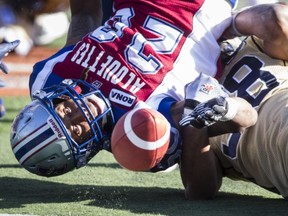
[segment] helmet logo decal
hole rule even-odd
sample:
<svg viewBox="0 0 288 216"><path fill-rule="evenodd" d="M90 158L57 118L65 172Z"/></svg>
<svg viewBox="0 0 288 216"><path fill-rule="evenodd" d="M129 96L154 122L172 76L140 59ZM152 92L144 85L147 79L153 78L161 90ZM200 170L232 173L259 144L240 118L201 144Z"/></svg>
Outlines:
<svg viewBox="0 0 288 216"><path fill-rule="evenodd" d="M16 157L20 164L22 164L32 156L42 149L46 146L58 139L57 138L54 132L46 122L45 124L41 126L31 133L29 134L13 146L13 151Z"/></svg>
<svg viewBox="0 0 288 216"><path fill-rule="evenodd" d="M136 97L132 95L126 93L122 91L116 89L112 89L110 92L109 96L109 100L127 107L131 107L134 103L136 99Z"/></svg>
<svg viewBox="0 0 288 216"><path fill-rule="evenodd" d="M54 119L50 117L47 121L51 128L54 132L57 137L59 138L64 137L64 135L62 131Z"/></svg>

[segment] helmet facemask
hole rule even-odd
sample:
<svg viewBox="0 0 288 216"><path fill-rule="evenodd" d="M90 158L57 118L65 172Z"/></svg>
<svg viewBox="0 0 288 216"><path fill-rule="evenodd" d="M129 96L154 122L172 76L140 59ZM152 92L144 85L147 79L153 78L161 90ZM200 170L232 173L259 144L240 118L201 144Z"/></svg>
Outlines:
<svg viewBox="0 0 288 216"><path fill-rule="evenodd" d="M50 118L54 120L57 124L57 127L50 126L56 134L59 129L63 135L64 134L65 141L73 155L74 167L79 168L87 164L87 162L101 150L110 148L110 137L114 123L114 117L109 102L96 87L84 81L79 80L75 81L69 80L64 80L61 84L44 89L39 91L33 95L33 100L40 102L43 107L49 112ZM60 103L71 100L79 110L86 122L85 123L89 125L89 132L86 133L86 136L81 136L76 139L67 128L60 115L59 116L55 109ZM87 104L87 101L94 101L95 96L96 97L101 100L105 107L102 113L96 116ZM96 108L93 105L92 108Z"/></svg>
<svg viewBox="0 0 288 216"><path fill-rule="evenodd" d="M73 150L75 158L77 162L76 167L78 168L85 165L88 161L102 149L110 148L110 137L114 123L114 119L112 111L109 102L98 89L86 82L81 80L74 81L70 80L65 80L55 89L55 87L44 89L47 95L41 98L35 94L33 98L40 100L48 107L50 112L57 121L62 129L69 144ZM89 125L90 133L78 138L81 138L77 140L72 138L71 133L65 126L59 116L55 111L56 105L66 100L73 100L84 117ZM101 98L105 105L105 109L102 113L97 116L93 116L93 114L91 110L84 99L96 97ZM50 91L50 89L54 89L54 91Z"/></svg>

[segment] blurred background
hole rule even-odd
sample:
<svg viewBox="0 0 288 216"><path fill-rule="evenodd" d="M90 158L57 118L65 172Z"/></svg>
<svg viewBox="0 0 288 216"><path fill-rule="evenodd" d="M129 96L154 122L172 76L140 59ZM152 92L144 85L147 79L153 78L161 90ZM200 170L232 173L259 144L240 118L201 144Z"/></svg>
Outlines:
<svg viewBox="0 0 288 216"><path fill-rule="evenodd" d="M65 35L68 29L69 21L68 17L69 15L69 0L0 0L0 41L4 42L19 39L21 42L19 46L15 49L15 53L19 55L27 55L34 46L40 46L47 45L59 38Z"/></svg>

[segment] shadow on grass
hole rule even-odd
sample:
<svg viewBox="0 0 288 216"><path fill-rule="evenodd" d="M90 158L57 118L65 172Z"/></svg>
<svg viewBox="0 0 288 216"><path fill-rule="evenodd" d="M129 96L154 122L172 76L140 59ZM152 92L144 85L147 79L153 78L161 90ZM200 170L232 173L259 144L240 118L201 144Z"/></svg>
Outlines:
<svg viewBox="0 0 288 216"><path fill-rule="evenodd" d="M13 107L13 109L10 105L9 107L5 106L6 109L6 113L10 113L15 112L16 113L20 112L22 108L17 107Z"/></svg>
<svg viewBox="0 0 288 216"><path fill-rule="evenodd" d="M72 185L61 183L57 183L41 180L6 177L0 178L0 209L21 208L28 204L48 203L69 203L74 202L75 204L82 201L88 201L87 205L109 209L126 210L136 214L144 214L146 213L172 216L177 215L191 215L195 216L200 215L226 216L249 215L258 216L269 215L286 216L288 211L288 202L281 199L269 199L257 196L249 196L226 193L220 193L216 200L210 201L195 201L193 202L184 200L183 191L178 189L168 188L151 187L147 188L143 187L105 186L97 185Z"/></svg>
<svg viewBox="0 0 288 216"><path fill-rule="evenodd" d="M2 117L4 118L0 119L0 124L3 123L12 123L14 119L10 118Z"/></svg>
<svg viewBox="0 0 288 216"><path fill-rule="evenodd" d="M106 168L119 169L123 169L119 164L115 163L100 163L96 162L98 163L90 163L85 166L90 167L102 167ZM17 164L0 164L0 168L18 168L23 169L23 167L21 165ZM1 177L0 179L1 181Z"/></svg>

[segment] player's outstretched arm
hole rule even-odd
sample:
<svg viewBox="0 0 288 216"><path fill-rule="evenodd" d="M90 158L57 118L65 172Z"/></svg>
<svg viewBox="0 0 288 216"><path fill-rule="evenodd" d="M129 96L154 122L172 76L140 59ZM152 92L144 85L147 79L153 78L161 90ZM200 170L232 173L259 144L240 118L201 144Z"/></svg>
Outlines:
<svg viewBox="0 0 288 216"><path fill-rule="evenodd" d="M189 83L185 86L185 90L184 111L181 119L178 124L183 127L189 125L199 128L210 126L218 122L232 122L235 127L232 127L233 131L223 131L223 133L231 133L236 131L234 130L241 130L243 128L249 127L255 124L257 120L257 114L256 110L252 107L250 103L243 99L238 97L231 97L227 94L222 85L219 84L216 79L201 73L195 80Z"/></svg>
<svg viewBox="0 0 288 216"><path fill-rule="evenodd" d="M187 126L183 128L183 140L182 153L180 165L181 178L185 189L185 195L186 199L193 200L200 200L211 199L215 198L220 187L222 183L222 171L219 162L213 152L210 148L208 137L207 127L199 129L191 126Z"/></svg>
<svg viewBox="0 0 288 216"><path fill-rule="evenodd" d="M215 197L222 183L222 173L221 168L217 159L210 147L209 142L209 137L226 133L237 132L255 124L258 116L256 110L245 100L234 96L233 101L238 106L227 106L228 110L230 108L236 109L235 116L233 113L233 118L227 121L216 121L216 123L208 127L204 123L203 127L196 128L189 124L183 127L179 126L180 130L182 133L182 155L180 165L181 176L183 184L185 188L185 195L187 199L195 200L212 199ZM179 102L172 107L171 114L180 113L184 108L184 102ZM208 100L197 105L197 107L212 101ZM208 103L208 106L214 107L213 103ZM177 123L177 118L173 120ZM203 113L200 111L199 116ZM178 119L182 118L178 115ZM217 100L216 105L218 106Z"/></svg>
<svg viewBox="0 0 288 216"><path fill-rule="evenodd" d="M257 120L257 112L248 102L240 98L233 98L237 104L237 111L232 120L217 122L211 126L207 127L197 128L189 124L183 127L179 125L183 141L182 144L182 153L180 165L181 178L185 189L185 195L187 199L194 200L213 199L217 194L222 182L222 173L220 165L209 144L209 138L211 135L215 135L223 133L235 132L244 128L254 125ZM186 102L182 101L177 103L172 106L171 111L175 123L179 122L182 117L183 110Z"/></svg>
<svg viewBox="0 0 288 216"><path fill-rule="evenodd" d="M232 120L226 121L218 121L214 124L208 127L208 131L209 137L211 137L223 134L230 133L234 133L239 132L246 129L247 128L252 126L255 125L258 119L258 114L256 110L245 99L238 97L232 97L234 98L230 98L235 102L237 107L237 111Z"/></svg>
<svg viewBox="0 0 288 216"><path fill-rule="evenodd" d="M186 199L193 200L198 200L213 199L216 195L221 185L222 181L222 172L219 163L209 145L208 127L198 128L188 125L184 127L178 125L182 138L182 151L180 163L180 170L182 182L185 190L185 195ZM174 104L171 108L171 114L176 125L181 119L185 104L186 102L182 101Z"/></svg>
<svg viewBox="0 0 288 216"><path fill-rule="evenodd" d="M103 13L102 12L102 5L101 0L70 0L71 21L68 32L67 38L66 45L70 45L75 44L82 39L83 36L97 28L100 24L101 26Z"/></svg>
<svg viewBox="0 0 288 216"><path fill-rule="evenodd" d="M288 60L288 4L283 2L282 3L266 4L262 4L249 7L237 12L233 16L233 20L231 26L224 32L224 37L229 37L233 35L247 35L254 35L261 39L263 43L263 48L266 53L272 57L281 59Z"/></svg>

